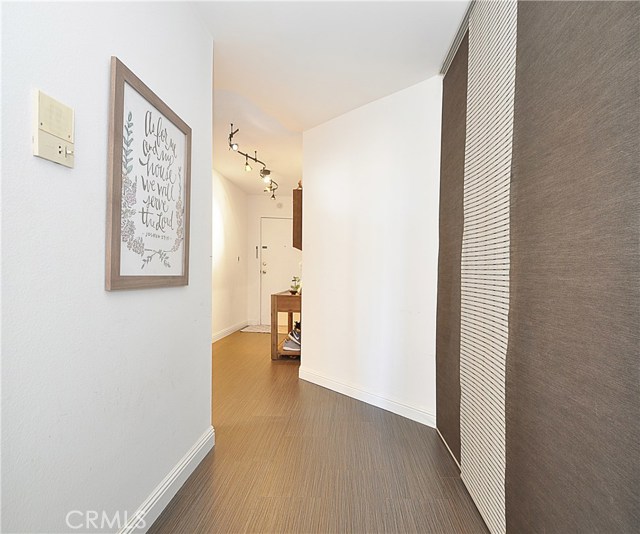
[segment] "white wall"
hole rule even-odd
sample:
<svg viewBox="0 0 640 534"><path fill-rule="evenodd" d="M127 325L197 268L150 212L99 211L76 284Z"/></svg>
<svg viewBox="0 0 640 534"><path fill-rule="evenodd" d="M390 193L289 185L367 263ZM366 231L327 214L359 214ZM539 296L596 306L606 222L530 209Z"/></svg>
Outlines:
<svg viewBox="0 0 640 534"><path fill-rule="evenodd" d="M265 194L259 195L248 195L247 226L248 284L248 324L260 324L260 254L256 259L256 247L260 247L260 222L262 217L292 218L293 206L293 199L291 191L291 195L277 195L276 200L271 200L269 195Z"/></svg>
<svg viewBox="0 0 640 534"><path fill-rule="evenodd" d="M213 276L212 280L213 298L212 332L215 341L247 325L247 277L248 273L247 238L247 194L220 174L213 171L213 211L212 216Z"/></svg>
<svg viewBox="0 0 640 534"><path fill-rule="evenodd" d="M211 113L212 39L203 31L190 7L179 3L15 3L2 4L2 491L2 530L8 532L69 532L64 520L68 510L133 513L198 441L202 445L196 457L211 447ZM190 281L188 287L108 292L104 288L108 118L110 58L116 55L193 128ZM31 156L32 93L36 87L75 109L75 169L71 169Z"/></svg>
<svg viewBox="0 0 640 534"><path fill-rule="evenodd" d="M441 77L435 77L348 113L304 133L303 265L303 348L300 377L382 407L435 427L435 346L441 105Z"/></svg>

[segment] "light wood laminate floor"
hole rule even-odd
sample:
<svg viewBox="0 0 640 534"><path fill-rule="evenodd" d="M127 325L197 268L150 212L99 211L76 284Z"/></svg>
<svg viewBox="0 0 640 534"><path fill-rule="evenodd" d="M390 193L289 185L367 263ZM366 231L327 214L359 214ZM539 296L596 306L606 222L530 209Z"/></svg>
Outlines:
<svg viewBox="0 0 640 534"><path fill-rule="evenodd" d="M270 361L270 335L238 332L213 344L213 421L216 432L216 444L151 528L150 533L365 533L386 532L409 533L484 533L488 532L460 479L457 468L435 430L391 413L298 379L298 363Z"/></svg>

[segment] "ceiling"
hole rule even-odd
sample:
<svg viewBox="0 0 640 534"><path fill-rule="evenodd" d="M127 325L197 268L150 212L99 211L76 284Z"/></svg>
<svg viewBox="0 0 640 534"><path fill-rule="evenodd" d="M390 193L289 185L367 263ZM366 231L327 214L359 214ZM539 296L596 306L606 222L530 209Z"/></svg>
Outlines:
<svg viewBox="0 0 640 534"><path fill-rule="evenodd" d="M302 177L302 132L351 110L422 81L438 73L468 6L469 1L441 2L410 1L358 2L198 2L194 4L200 18L214 38L214 154L214 168L249 193L261 193L264 186L258 176L259 164L250 172L245 172L243 157L227 149L231 121L240 130L234 139L243 151L253 154L257 149L259 159L265 162L280 186L280 193L289 192Z"/></svg>

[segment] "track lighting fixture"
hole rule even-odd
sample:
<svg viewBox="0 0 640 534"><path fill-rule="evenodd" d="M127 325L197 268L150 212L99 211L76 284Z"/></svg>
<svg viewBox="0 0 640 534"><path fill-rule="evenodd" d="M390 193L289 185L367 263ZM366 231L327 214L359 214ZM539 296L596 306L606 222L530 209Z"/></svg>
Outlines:
<svg viewBox="0 0 640 534"><path fill-rule="evenodd" d="M259 173L261 178L267 185L264 190L264 192L271 192L271 199L275 201L275 192L279 185L270 177L271 171L266 168L266 164L257 158L257 151L254 151L254 157L248 154L239 150L239 145L232 138L238 133L239 129L237 128L234 130L232 122L230 132L228 139L229 148L241 155L245 155L245 171L249 172L253 170L248 160L250 160L263 166Z"/></svg>
<svg viewBox="0 0 640 534"><path fill-rule="evenodd" d="M264 189L264 192L271 192L271 199L275 201L275 191L279 188L278 184L274 181L273 180L269 180L269 181Z"/></svg>
<svg viewBox="0 0 640 534"><path fill-rule="evenodd" d="M229 137L228 136L230 150L237 151L239 150L239 145L236 143L232 141L233 137L239 130L240 129L233 130L233 124L231 124L231 131Z"/></svg>

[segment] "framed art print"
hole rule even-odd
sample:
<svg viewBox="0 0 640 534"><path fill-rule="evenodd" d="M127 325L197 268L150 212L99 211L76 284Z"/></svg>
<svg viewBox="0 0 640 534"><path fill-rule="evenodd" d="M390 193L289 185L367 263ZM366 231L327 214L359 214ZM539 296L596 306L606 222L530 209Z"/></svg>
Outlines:
<svg viewBox="0 0 640 534"><path fill-rule="evenodd" d="M111 57L111 87L109 145L106 262L106 289L111 290L162 287L188 285L191 134L191 128L117 58Z"/></svg>

